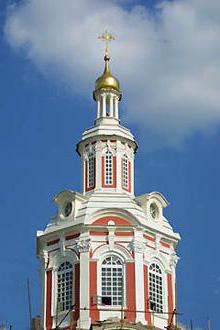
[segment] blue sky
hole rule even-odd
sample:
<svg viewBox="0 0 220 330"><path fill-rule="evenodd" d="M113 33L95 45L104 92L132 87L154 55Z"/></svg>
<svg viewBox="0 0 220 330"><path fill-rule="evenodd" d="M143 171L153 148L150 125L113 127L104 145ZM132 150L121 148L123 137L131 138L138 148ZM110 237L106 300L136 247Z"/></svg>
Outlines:
<svg viewBox="0 0 220 330"><path fill-rule="evenodd" d="M136 159L136 195L157 190L165 195L170 202L166 215L176 231L180 232L182 239L178 249L180 260L177 268L179 309L182 314L182 322L187 323L191 318L195 325L203 329L207 329L207 318L211 317L212 329L219 329L220 283L220 271L218 233L220 229L219 218L219 170L220 166L219 143L220 136L219 83L218 76L220 54L215 34L217 14L217 1L209 5L203 1L178 1L178 7L154 8L151 1L104 1L108 9L116 14L113 29L119 35L126 36L126 43L121 40L112 45L112 70L119 77L124 95L120 108L122 123L130 128L136 137L139 147ZM35 256L35 240L36 230L43 229L56 211L52 201L54 195L65 188L80 191L80 160L74 149L84 129L92 125L95 115L95 106L92 96L94 81L103 69L102 52L103 47L96 39L76 41L76 34L81 32L84 37L83 25L75 32L74 17L71 22L73 30L73 45L69 46L68 39L63 42L61 49L54 47L56 25L50 25L51 16L46 20L49 9L45 11L45 23L39 10L33 20L26 21L33 9L29 8L25 14L15 6L10 15L6 14L7 1L1 0L0 7L1 38L0 43L0 99L1 193L0 205L2 233L0 255L2 273L0 284L1 299L0 320L5 320L16 329L26 329L28 325L26 278L30 277L34 315L39 313L40 295L38 272L39 265ZM145 6L125 19L120 17L133 10L138 3ZM90 37L102 32L103 23L101 18ZM62 23L57 10L58 31L65 33L66 26ZM125 26L128 19L140 24L132 30ZM191 43L187 30L190 23L193 28L194 38ZM196 10L197 17L193 23L187 18ZM107 9L96 7L100 18ZM198 31L205 29L211 34L203 34L203 40ZM203 6L210 15L202 17ZM85 16L88 5L87 1L83 1ZM38 38L43 32L45 37L43 41ZM179 10L182 21L175 16ZM128 51L129 42L135 46ZM146 31L151 31L149 35L145 40ZM59 0L54 1L59 9ZM182 43L177 43L180 34ZM142 76L143 64L146 70ZM89 26L85 18L84 26ZM107 27L111 28L111 24L107 21ZM137 74L131 70L132 64ZM35 28L30 31L31 23ZM204 67L203 78L200 74ZM165 75L170 77L163 81ZM25 0L20 8L26 5ZM186 45L189 49L184 53ZM19 20L19 25L13 25Z"/></svg>

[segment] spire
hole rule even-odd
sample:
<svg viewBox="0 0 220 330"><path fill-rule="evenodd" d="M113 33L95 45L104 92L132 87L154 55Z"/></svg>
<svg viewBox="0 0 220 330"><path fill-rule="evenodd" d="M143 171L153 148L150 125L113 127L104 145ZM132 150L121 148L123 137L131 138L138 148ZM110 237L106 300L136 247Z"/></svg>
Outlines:
<svg viewBox="0 0 220 330"><path fill-rule="evenodd" d="M120 85L118 79L112 75L109 64L110 59L109 54L109 42L116 38L106 30L105 32L97 38L105 42L105 57L104 55L105 66L103 74L97 79L95 85L95 89L93 93L93 97L97 104L97 119L102 119L106 117L113 119L119 120L118 111L118 102L120 101L121 97Z"/></svg>
<svg viewBox="0 0 220 330"><path fill-rule="evenodd" d="M97 90L106 89L112 89L116 91L121 95L119 82L117 78L113 76L110 70L109 61L110 61L109 52L109 42L116 39L115 38L115 37L106 30L103 34L97 38L105 42L105 54L104 58L105 64L105 68L103 74L96 80L95 89L95 93Z"/></svg>

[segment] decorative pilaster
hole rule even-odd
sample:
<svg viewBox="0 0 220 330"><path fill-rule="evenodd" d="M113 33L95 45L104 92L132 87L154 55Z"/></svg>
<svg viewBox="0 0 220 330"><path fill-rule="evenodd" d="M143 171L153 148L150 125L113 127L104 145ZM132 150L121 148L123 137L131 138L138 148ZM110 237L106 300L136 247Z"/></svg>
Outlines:
<svg viewBox="0 0 220 330"><path fill-rule="evenodd" d="M77 244L77 247L80 254L80 324L78 324L79 327L85 329L89 329L91 323L89 310L90 306L89 284L90 282L89 261L90 246L91 244L90 239L86 233L85 234L81 234L80 238Z"/></svg>
<svg viewBox="0 0 220 330"><path fill-rule="evenodd" d="M135 294L136 310L139 311L144 311L142 312L137 312L136 315L136 322L140 322L143 324L146 324L144 312L145 308L145 299L143 287L144 279L144 270L143 257L145 246L143 242L143 236L142 232L135 231L134 235L134 239L131 246L133 251L135 263Z"/></svg>
<svg viewBox="0 0 220 330"><path fill-rule="evenodd" d="M167 289L168 293L168 309L169 315L168 324L170 324L172 317L172 313L174 309L173 296L174 296L173 287L172 285L173 281L172 275L173 274L169 273L167 275L167 285L168 291Z"/></svg>
<svg viewBox="0 0 220 330"><path fill-rule="evenodd" d="M172 308L176 308L177 310L177 304L178 304L176 300L176 266L179 259L179 258L176 254L174 250L173 248L173 251L170 256L170 260L169 265L171 270L172 276L170 273L170 277L168 275L168 281L171 276L171 283L168 285L172 288L169 290L172 290L172 304L173 304ZM175 321L176 315L174 318L174 323ZM169 302L168 300L168 303L170 306Z"/></svg>
<svg viewBox="0 0 220 330"><path fill-rule="evenodd" d="M41 315L43 316L41 319L41 324L42 328L45 328L46 326L46 315L47 297L47 274L46 270L48 265L49 259L48 252L46 251L42 251L40 254L40 261L41 265L39 273L40 273L40 280L42 293L41 296Z"/></svg>

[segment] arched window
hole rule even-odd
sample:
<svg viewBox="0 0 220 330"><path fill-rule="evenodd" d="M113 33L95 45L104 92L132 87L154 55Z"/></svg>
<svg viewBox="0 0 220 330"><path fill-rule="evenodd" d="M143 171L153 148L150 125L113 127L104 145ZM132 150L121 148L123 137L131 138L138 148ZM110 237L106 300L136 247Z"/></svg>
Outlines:
<svg viewBox="0 0 220 330"><path fill-rule="evenodd" d="M128 163L128 159L127 155L124 155L122 159L122 187L126 189L130 188L129 187L129 178L130 180L129 176Z"/></svg>
<svg viewBox="0 0 220 330"><path fill-rule="evenodd" d="M123 281L123 268L122 261L116 256L107 256L109 257L105 258L102 264L102 280L101 278L102 284L102 303L106 305L121 305L122 303L122 297L123 287L122 289Z"/></svg>
<svg viewBox="0 0 220 330"><path fill-rule="evenodd" d="M113 156L111 152L109 151L108 150L105 154L105 185L112 185L113 183Z"/></svg>
<svg viewBox="0 0 220 330"><path fill-rule="evenodd" d="M93 153L89 153L88 158L88 188L94 188L95 184L95 158Z"/></svg>
<svg viewBox="0 0 220 330"><path fill-rule="evenodd" d="M71 263L69 262L65 262L60 265L60 266L57 273L57 296L58 302L57 306L59 311L63 311L70 310L72 305L72 301L73 281L73 268Z"/></svg>
<svg viewBox="0 0 220 330"><path fill-rule="evenodd" d="M163 312L163 286L162 273L160 267L155 263L154 263L150 265L149 272L149 306L150 310L152 310L156 312Z"/></svg>

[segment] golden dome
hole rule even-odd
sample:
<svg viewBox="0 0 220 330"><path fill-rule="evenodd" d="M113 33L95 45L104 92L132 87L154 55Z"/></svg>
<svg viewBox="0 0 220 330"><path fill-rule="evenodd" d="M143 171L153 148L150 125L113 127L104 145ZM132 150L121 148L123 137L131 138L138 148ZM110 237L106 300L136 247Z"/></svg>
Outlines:
<svg viewBox="0 0 220 330"><path fill-rule="evenodd" d="M108 55L105 55L104 59L105 61L105 68L103 73L96 81L95 87L95 91L105 88L113 89L120 93L120 87L118 79L112 75L109 66L109 61L110 59Z"/></svg>

